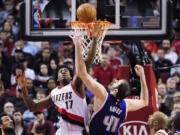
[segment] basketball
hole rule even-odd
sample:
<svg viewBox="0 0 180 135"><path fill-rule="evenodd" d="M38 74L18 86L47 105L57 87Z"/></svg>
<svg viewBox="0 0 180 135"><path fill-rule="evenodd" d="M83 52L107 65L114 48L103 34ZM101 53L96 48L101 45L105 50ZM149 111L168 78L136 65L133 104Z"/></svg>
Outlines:
<svg viewBox="0 0 180 135"><path fill-rule="evenodd" d="M96 10L95 6L92 5L88 3L83 3L85 4L82 4L78 7L77 12L77 17L79 21L85 23L89 23L95 20L96 16Z"/></svg>

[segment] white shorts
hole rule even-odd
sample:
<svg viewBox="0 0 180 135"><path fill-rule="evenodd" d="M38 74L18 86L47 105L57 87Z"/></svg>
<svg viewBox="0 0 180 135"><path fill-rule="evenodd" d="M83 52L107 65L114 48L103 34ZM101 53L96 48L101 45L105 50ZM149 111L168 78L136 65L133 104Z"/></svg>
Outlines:
<svg viewBox="0 0 180 135"><path fill-rule="evenodd" d="M60 128L57 130L55 135L83 135L83 131L79 130L71 130Z"/></svg>

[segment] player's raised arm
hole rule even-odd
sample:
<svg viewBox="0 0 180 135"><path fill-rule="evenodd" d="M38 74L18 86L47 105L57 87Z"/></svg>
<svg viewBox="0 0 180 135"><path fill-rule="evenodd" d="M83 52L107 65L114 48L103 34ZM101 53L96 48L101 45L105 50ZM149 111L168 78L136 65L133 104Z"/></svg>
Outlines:
<svg viewBox="0 0 180 135"><path fill-rule="evenodd" d="M81 78L83 82L87 87L95 96L103 101L105 100L107 94L106 90L101 84L96 81L88 74L87 69L85 65L85 63L82 57L82 52L81 47L83 40L80 36L76 35L73 39L75 46L75 64L77 72L77 75Z"/></svg>
<svg viewBox="0 0 180 135"><path fill-rule="evenodd" d="M146 78L145 76L143 67L139 65L136 65L135 68L136 74L140 77L141 87L140 100L132 99L125 99L127 106L127 110L130 111L135 111L140 109L148 105L149 103L149 97L148 90L146 82Z"/></svg>
<svg viewBox="0 0 180 135"><path fill-rule="evenodd" d="M85 64L86 66L87 72L89 73L90 68L92 64L96 51L97 45L97 37L99 33L100 33L102 29L102 24L101 26L99 21L98 20L94 27L92 26L91 28L92 32L91 30L92 34L92 41L91 48L89 50ZM77 91L78 91L80 95L84 97L85 95L84 86L81 79L80 79L76 74L73 78L72 84ZM76 34L78 33L73 33ZM71 38L73 38L72 36Z"/></svg>
<svg viewBox="0 0 180 135"><path fill-rule="evenodd" d="M18 83L19 87L20 86L22 90L22 95L25 103L28 108L31 112L35 112L49 107L52 105L53 105L53 103L51 99L50 95L44 99L39 101L40 102L36 102L36 103L32 101L33 100L29 97L28 92L26 86L26 79L24 73L16 73L16 79Z"/></svg>

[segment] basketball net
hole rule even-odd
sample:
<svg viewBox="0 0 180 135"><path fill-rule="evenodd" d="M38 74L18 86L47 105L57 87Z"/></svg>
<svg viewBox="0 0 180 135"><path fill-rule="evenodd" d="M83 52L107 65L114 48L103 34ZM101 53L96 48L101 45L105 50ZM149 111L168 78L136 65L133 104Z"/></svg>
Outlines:
<svg viewBox="0 0 180 135"><path fill-rule="evenodd" d="M83 23L79 21L74 21L70 24L72 25L72 29L73 29L75 33L79 33L83 40L82 49L83 59L86 60L93 41L91 28L94 27L97 22L97 21L91 22L92 23ZM97 37L97 42L96 53L94 57L93 63L96 64L100 63L101 59L102 45L101 47L104 38L108 30L111 25L111 23L107 21L98 21L99 22L100 22L101 27L102 25L102 30Z"/></svg>

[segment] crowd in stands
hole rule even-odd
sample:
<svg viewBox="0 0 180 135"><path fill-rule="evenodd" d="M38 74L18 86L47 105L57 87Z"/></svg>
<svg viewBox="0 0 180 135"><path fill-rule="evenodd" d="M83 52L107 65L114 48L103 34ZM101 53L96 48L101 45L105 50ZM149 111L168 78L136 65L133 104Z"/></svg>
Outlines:
<svg viewBox="0 0 180 135"><path fill-rule="evenodd" d="M23 41L20 36L20 6L23 0L1 0L0 3L0 107L0 113L5 113L13 117L15 124L15 129L16 135L24 135L31 132L37 128L38 128L37 132L41 132L47 135L54 135L55 130L60 126L59 124L60 118L59 114L54 107L36 112L34 113L29 111L23 101L21 89L17 84L15 74L16 70L23 68L27 79L27 88L30 96L35 102L46 97L51 91L54 88L58 85L57 80L57 71L59 66L65 64L74 70L74 47L71 41L67 41L51 42L47 41L37 42ZM149 53L157 80L157 86L159 94L159 110L171 118L178 112L180 112L180 22L180 16L176 14L173 19L173 36L171 39L159 40L145 40L139 41L144 48ZM117 43L103 42L103 51L101 64L94 66L91 70L91 75L108 89L111 82L118 77L118 70L119 66L125 65L129 64L127 53L121 46L126 43L122 41ZM93 94L86 90L87 101L89 105L90 111L92 110ZM179 8L174 8L174 12L180 12ZM36 122L41 118L41 123Z"/></svg>

